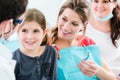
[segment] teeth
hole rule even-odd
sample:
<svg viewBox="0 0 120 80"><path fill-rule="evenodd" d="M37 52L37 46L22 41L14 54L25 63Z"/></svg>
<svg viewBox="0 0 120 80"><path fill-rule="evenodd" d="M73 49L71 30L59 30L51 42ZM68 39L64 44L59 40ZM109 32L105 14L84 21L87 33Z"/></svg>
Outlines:
<svg viewBox="0 0 120 80"><path fill-rule="evenodd" d="M67 31L62 30L63 33L68 34L70 32L65 32Z"/></svg>
<svg viewBox="0 0 120 80"><path fill-rule="evenodd" d="M26 41L27 44L33 44L35 42L31 41Z"/></svg>
<svg viewBox="0 0 120 80"><path fill-rule="evenodd" d="M100 13L104 11L105 10L97 10L97 12L101 12Z"/></svg>

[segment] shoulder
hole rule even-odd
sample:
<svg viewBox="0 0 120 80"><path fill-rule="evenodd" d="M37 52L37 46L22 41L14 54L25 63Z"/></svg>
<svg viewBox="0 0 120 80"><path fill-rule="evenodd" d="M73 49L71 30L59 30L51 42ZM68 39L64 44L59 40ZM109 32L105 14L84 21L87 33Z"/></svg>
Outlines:
<svg viewBox="0 0 120 80"><path fill-rule="evenodd" d="M96 43L90 38L86 36L83 37L80 35L79 34L77 38L79 42L78 45L81 46L86 46L95 45ZM81 41L81 39L82 39L82 40Z"/></svg>
<svg viewBox="0 0 120 80"><path fill-rule="evenodd" d="M50 55L53 54L55 55L56 53L56 51L54 47L52 46L47 45L45 51L46 52L50 54Z"/></svg>
<svg viewBox="0 0 120 80"><path fill-rule="evenodd" d="M14 56L18 54L19 53L20 53L19 49L18 49L14 51L13 54Z"/></svg>
<svg viewBox="0 0 120 80"><path fill-rule="evenodd" d="M20 52L18 48L17 50L13 52L13 59L18 60L20 59Z"/></svg>
<svg viewBox="0 0 120 80"><path fill-rule="evenodd" d="M55 48L52 46L47 45L46 48L46 50L51 51L49 52L54 51L55 51Z"/></svg>
<svg viewBox="0 0 120 80"><path fill-rule="evenodd" d="M47 60L52 60L56 59L56 55L57 57L56 52L56 51L54 47L53 46L49 46L47 45L45 50L44 53L46 55L44 55Z"/></svg>

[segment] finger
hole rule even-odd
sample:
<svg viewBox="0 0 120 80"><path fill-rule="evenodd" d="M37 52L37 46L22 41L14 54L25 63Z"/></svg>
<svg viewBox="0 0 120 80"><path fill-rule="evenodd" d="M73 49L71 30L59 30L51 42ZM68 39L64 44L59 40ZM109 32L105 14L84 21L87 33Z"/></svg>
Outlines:
<svg viewBox="0 0 120 80"><path fill-rule="evenodd" d="M90 62L84 61L80 63L79 66L81 70L84 74L91 75L95 75L98 70L98 66L95 66L97 65L93 63L95 62Z"/></svg>
<svg viewBox="0 0 120 80"><path fill-rule="evenodd" d="M85 68L84 66L80 65L80 70L81 68L82 73L88 76L92 76L96 73L89 68L90 67Z"/></svg>

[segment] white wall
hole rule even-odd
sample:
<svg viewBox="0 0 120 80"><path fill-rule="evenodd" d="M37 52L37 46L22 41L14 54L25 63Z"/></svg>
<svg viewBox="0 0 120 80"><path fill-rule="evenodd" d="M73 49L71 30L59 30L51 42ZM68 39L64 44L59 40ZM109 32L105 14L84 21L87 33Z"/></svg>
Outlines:
<svg viewBox="0 0 120 80"><path fill-rule="evenodd" d="M46 18L48 23L52 26L54 26L56 22L57 18L58 12L61 6L65 0L29 0L29 2L27 8L36 8L40 10L42 13L43 11L43 15L44 14Z"/></svg>
<svg viewBox="0 0 120 80"><path fill-rule="evenodd" d="M43 12L46 17L48 23L52 26L54 26L56 22L57 18L58 12L61 6L65 0L29 0L29 4L28 4L27 8L36 8L40 10L42 12ZM120 4L120 0L118 0L119 2ZM87 0L89 1L91 0Z"/></svg>

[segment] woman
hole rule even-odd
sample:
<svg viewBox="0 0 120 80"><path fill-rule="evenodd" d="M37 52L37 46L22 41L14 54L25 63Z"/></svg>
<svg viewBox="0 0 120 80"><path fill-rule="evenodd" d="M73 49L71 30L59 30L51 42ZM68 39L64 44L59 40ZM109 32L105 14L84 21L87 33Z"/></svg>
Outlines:
<svg viewBox="0 0 120 80"><path fill-rule="evenodd" d="M117 0L92 0L91 3L91 12L90 16L89 23L87 26L86 35L93 39L100 48L101 52L101 54L107 63L113 71L117 76L118 78L120 73L120 63L118 62L120 59L120 38L119 40L120 36L120 6L118 4Z"/></svg>
<svg viewBox="0 0 120 80"><path fill-rule="evenodd" d="M108 67L105 63L100 57L100 53L99 49L92 40L85 36L84 35L87 23L88 17L88 15L87 15L89 11L87 2L85 1L87 0L67 0L63 5L60 10L58 16L57 26L55 28L52 32L52 38L54 46L57 49L58 53L58 80L96 80L116 80L115 76ZM83 33L83 35L78 35L78 34L81 30Z"/></svg>

